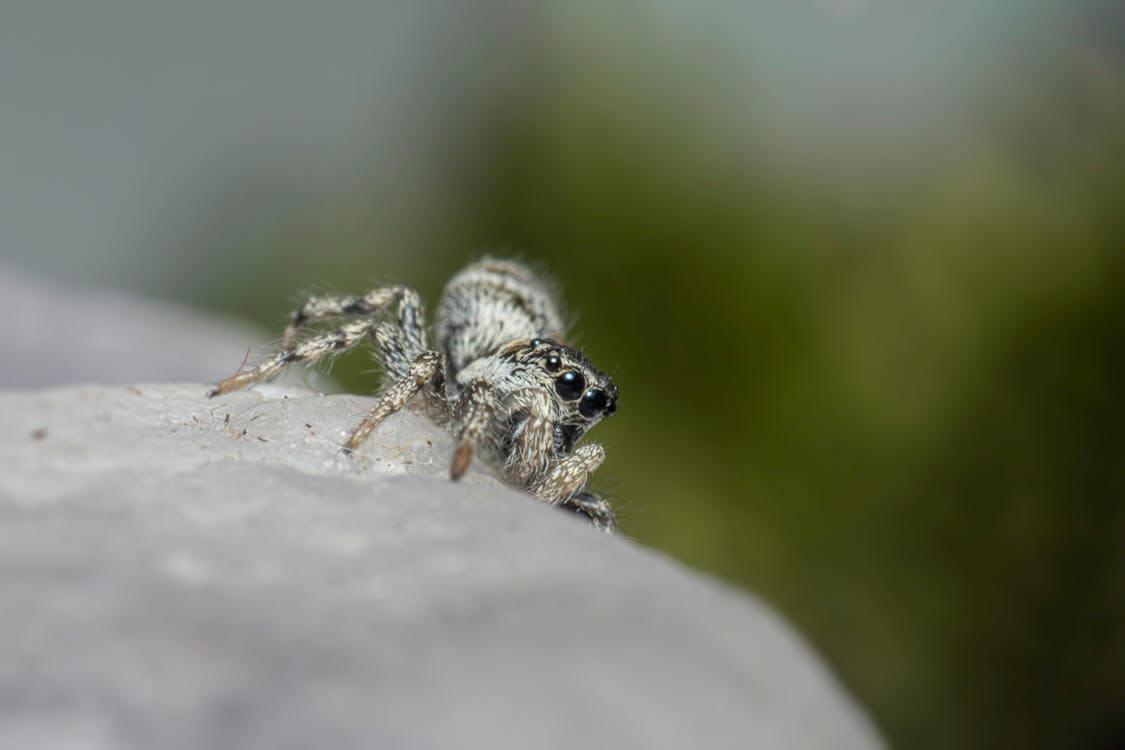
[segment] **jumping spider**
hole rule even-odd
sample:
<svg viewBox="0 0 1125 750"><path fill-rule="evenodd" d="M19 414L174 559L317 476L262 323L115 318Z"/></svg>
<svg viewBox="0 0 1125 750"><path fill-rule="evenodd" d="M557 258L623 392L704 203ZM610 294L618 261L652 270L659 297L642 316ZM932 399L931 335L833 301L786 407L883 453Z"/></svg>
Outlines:
<svg viewBox="0 0 1125 750"><path fill-rule="evenodd" d="M584 489L589 475L604 461L604 449L599 444L576 445L590 428L615 412L619 388L578 350L562 344L563 322L553 296L528 268L516 262L485 258L461 270L446 285L436 314L437 349L429 347L420 296L405 286L380 287L360 296L313 296L294 312L278 352L249 370L240 371L213 387L211 397L276 377L289 363L312 363L373 338L386 373L379 402L351 434L343 448L349 453L361 445L383 419L407 405L452 431L458 443L451 464L451 479L462 477L476 453L505 481L544 502L588 516L596 527L612 534L616 520L610 503ZM344 320L336 329L303 337L306 326L332 319Z"/></svg>

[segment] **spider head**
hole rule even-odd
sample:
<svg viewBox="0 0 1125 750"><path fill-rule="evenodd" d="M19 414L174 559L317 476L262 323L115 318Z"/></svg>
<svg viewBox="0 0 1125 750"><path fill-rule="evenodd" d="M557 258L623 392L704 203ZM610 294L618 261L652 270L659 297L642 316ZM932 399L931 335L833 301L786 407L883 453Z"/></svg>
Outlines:
<svg viewBox="0 0 1125 750"><path fill-rule="evenodd" d="M619 390L610 377L593 365L580 350L565 346L547 337L521 342L519 348L513 347L512 352L519 361L526 364L539 382L554 395L562 414L562 422L573 426L583 433L603 418L615 414Z"/></svg>

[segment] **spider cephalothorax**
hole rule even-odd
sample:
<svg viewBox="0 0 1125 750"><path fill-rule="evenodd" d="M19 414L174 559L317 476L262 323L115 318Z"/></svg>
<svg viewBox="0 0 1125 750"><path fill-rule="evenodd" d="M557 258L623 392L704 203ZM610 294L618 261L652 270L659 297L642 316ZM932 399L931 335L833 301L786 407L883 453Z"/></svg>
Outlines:
<svg viewBox="0 0 1125 750"><path fill-rule="evenodd" d="M611 532L616 528L612 508L604 499L583 490L589 475L604 461L604 451L599 444L576 445L590 428L617 409L618 388L606 374L594 367L581 351L560 343L564 326L552 293L526 266L513 262L486 258L463 269L446 285L436 318L437 349L429 347L418 293L406 287L383 287L361 296L314 296L294 312L281 349L263 363L220 382L210 395L216 395L276 376L289 363L314 361L374 339L386 376L379 402L345 442L347 452L356 449L383 419L404 406L415 407L452 431L458 443L451 467L451 477L460 478L477 454L509 483L550 504L561 505L589 516L598 527ZM336 329L301 339L305 326L332 319L346 320ZM397 307L394 320L385 319L392 306Z"/></svg>
<svg viewBox="0 0 1125 750"><path fill-rule="evenodd" d="M502 347L497 353L497 357L536 382L537 386L548 392L553 391L556 404L556 450L569 453L577 441L602 418L615 414L618 388L608 376L593 366L581 351L561 344L549 338L536 338L530 340L514 341Z"/></svg>

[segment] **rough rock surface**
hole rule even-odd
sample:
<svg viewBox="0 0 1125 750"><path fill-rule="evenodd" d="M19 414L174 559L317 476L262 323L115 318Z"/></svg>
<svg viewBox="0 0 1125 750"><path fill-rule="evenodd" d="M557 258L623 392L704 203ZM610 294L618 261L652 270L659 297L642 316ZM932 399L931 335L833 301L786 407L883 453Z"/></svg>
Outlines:
<svg viewBox="0 0 1125 750"><path fill-rule="evenodd" d="M621 537L605 537L580 521L506 488L476 468L457 485L445 479L451 447L445 434L415 413L395 414L351 460L338 447L371 399L267 386L208 400L202 384L0 392L0 748L142 748L461 747L506 748L645 747L869 748L881 744L868 722L806 646L766 607Z"/></svg>

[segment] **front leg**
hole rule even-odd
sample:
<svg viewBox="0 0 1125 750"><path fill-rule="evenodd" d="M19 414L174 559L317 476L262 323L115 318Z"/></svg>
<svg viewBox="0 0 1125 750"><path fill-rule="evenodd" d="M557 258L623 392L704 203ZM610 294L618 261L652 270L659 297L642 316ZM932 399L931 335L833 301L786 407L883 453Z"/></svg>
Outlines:
<svg viewBox="0 0 1125 750"><path fill-rule="evenodd" d="M557 505L569 499L581 490L587 482L589 475L601 465L605 456L603 447L598 444L590 444L579 447L571 454L560 458L551 464L545 473L529 484L526 489L539 500L552 505Z"/></svg>
<svg viewBox="0 0 1125 750"><path fill-rule="evenodd" d="M612 506L595 494L581 491L590 475L604 461L604 449L599 445L582 446L571 454L559 456L555 449L555 423L549 416L553 407L551 399L540 390L528 389L515 393L505 409L512 417L509 451L503 467L504 479L510 484L524 489L541 502L562 507L588 517L596 528L611 534L615 532L616 524ZM491 398L491 388L485 381L477 381L464 391L459 446L454 456L452 475L457 479L467 468L474 446L482 440L496 407Z"/></svg>
<svg viewBox="0 0 1125 750"><path fill-rule="evenodd" d="M549 468L554 455L554 422L548 415L552 414L553 405L550 398L539 389L528 389L515 393L508 410L514 417L511 438L511 447L505 460L504 477L511 484L526 490Z"/></svg>
<svg viewBox="0 0 1125 750"><path fill-rule="evenodd" d="M541 415L550 413L553 404L539 389L528 389L515 392L503 404L496 401L492 385L486 380L474 380L463 389L456 408L458 426L456 432L458 442L451 468L451 477L458 480L468 468L476 448L485 444L498 408L507 414L513 426L508 441L511 447L503 467L504 479L510 484L523 488L549 466L553 440L553 423Z"/></svg>
<svg viewBox="0 0 1125 750"><path fill-rule="evenodd" d="M459 445L454 454L451 466L451 479L458 480L470 466L475 446L484 440L496 408L492 396L493 388L487 381L477 380L463 391L457 407L459 427L457 431Z"/></svg>
<svg viewBox="0 0 1125 750"><path fill-rule="evenodd" d="M542 502L557 505L569 499L583 488L590 474L604 461L604 448L595 444L582 446L570 454L559 455L555 449L555 422L551 417L553 406L550 397L540 391L531 389L517 393L512 405L512 411L524 415L522 419L517 419L512 434L512 445L504 467L506 480L526 490Z"/></svg>

